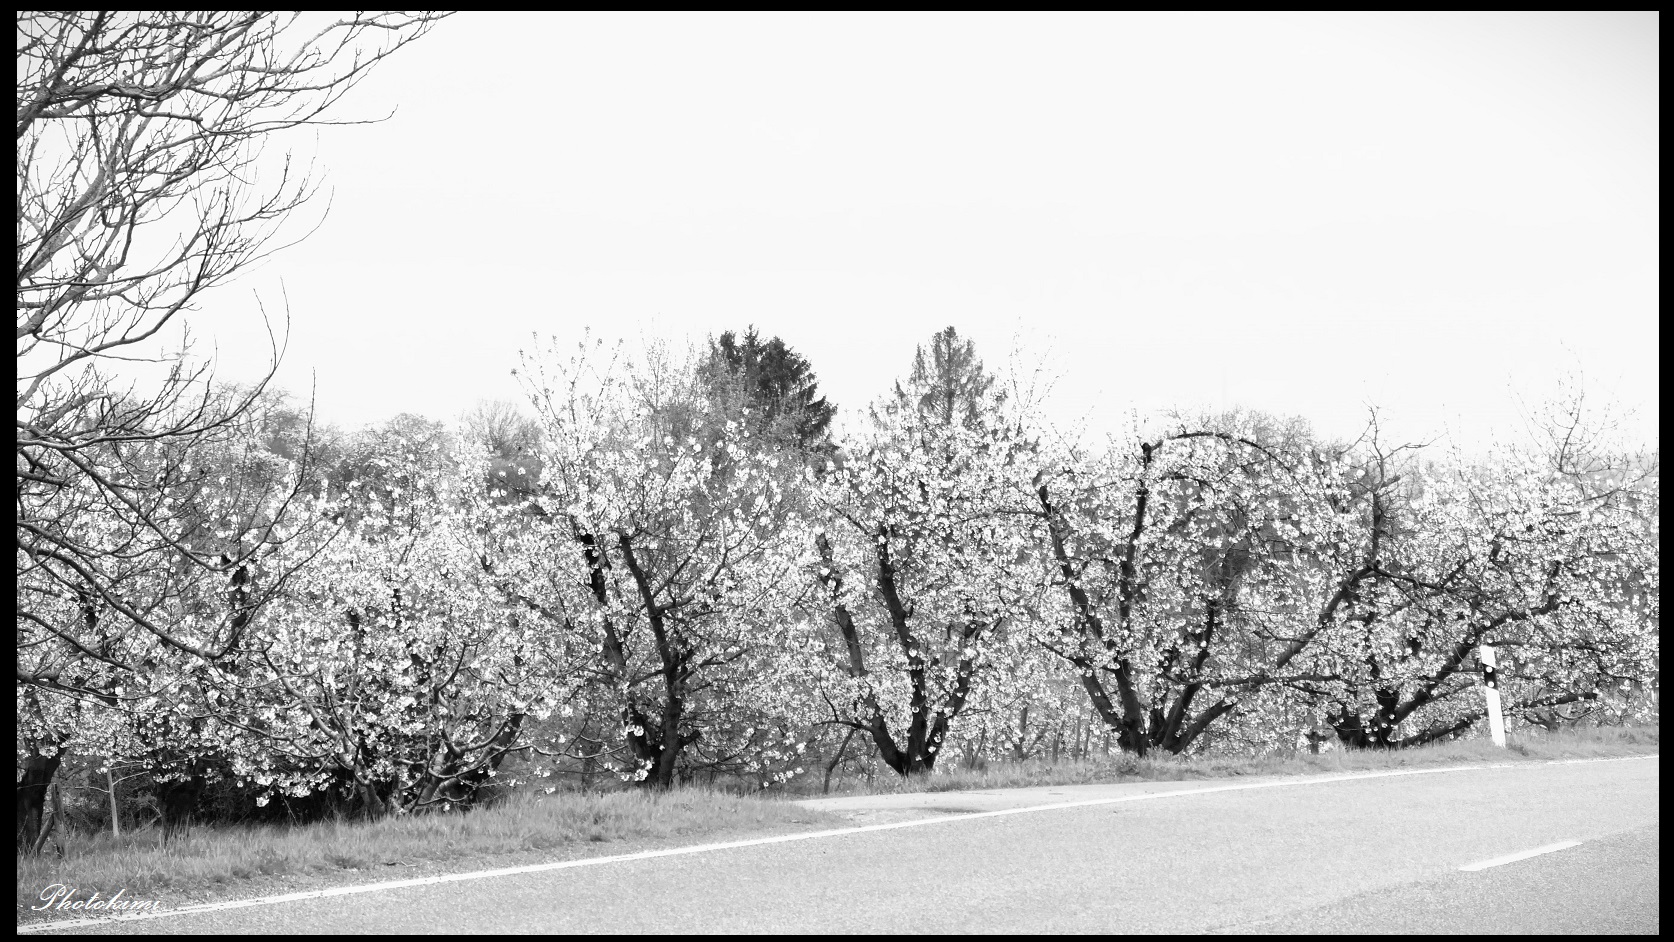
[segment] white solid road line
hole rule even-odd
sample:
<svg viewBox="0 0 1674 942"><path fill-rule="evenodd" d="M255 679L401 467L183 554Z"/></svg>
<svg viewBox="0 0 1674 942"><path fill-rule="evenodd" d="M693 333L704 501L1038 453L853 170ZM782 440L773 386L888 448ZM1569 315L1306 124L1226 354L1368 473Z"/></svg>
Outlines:
<svg viewBox="0 0 1674 942"><path fill-rule="evenodd" d="M1593 762L1623 761L1658 758L1657 754L1599 759L1561 760L1537 763L1511 763L1400 770L1289 779L1039 805L810 832L549 863L375 883L184 907L178 909L72 920L32 922L15 927L19 934L145 919L247 908L295 901L351 895L402 888L600 865L897 829L939 825L975 819L1223 792L1299 786L1375 778Z"/></svg>
<svg viewBox="0 0 1674 942"><path fill-rule="evenodd" d="M1469 872L1478 871L1581 845L1581 841L1571 840L1543 846L1462 866L1458 870Z"/></svg>

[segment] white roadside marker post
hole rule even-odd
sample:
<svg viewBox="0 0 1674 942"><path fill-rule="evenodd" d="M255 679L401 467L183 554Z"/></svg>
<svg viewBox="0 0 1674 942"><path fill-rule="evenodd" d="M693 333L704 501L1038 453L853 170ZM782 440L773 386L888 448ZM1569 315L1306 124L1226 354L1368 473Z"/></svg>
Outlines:
<svg viewBox="0 0 1674 942"><path fill-rule="evenodd" d="M1483 644L1480 650L1483 673L1484 689L1491 734L1494 744L1502 749L1506 747L1505 730L1497 681L1496 662L1494 649L1491 645Z"/></svg>

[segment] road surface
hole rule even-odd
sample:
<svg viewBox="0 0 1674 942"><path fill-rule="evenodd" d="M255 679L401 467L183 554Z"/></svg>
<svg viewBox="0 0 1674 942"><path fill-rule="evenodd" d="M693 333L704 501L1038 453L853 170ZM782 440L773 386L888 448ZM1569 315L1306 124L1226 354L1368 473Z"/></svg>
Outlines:
<svg viewBox="0 0 1674 942"><path fill-rule="evenodd" d="M701 851L136 920L59 926L58 931L213 933L892 932L1400 932L1658 932L1658 760L1654 757L1343 778L1221 780L833 799L811 802L869 829ZM1563 848L1474 871L1459 868L1557 844Z"/></svg>

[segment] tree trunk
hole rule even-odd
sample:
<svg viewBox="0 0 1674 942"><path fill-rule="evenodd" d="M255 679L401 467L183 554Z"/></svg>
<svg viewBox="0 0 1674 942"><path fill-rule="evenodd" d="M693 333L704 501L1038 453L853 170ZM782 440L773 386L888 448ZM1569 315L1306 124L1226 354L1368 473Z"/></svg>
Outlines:
<svg viewBox="0 0 1674 942"><path fill-rule="evenodd" d="M1018 737L1014 745L1014 759L1020 762L1027 759L1027 738L1029 706L1026 702L1019 711Z"/></svg>
<svg viewBox="0 0 1674 942"><path fill-rule="evenodd" d="M894 769L904 778L910 778L920 775L928 775L932 773L936 757L935 753L923 755L909 755L902 752L900 765Z"/></svg>
<svg viewBox="0 0 1674 942"><path fill-rule="evenodd" d="M826 768L822 790L822 794L829 794L831 777L843 758L849 743L859 730L850 727L838 751Z"/></svg>
<svg viewBox="0 0 1674 942"><path fill-rule="evenodd" d="M22 852L32 852L41 834L43 813L47 791L62 761L61 751L49 757L32 751L23 761L23 775L17 782L17 849Z"/></svg>
<svg viewBox="0 0 1674 942"><path fill-rule="evenodd" d="M511 715L485 748L491 752L486 764L479 763L467 772L458 771L460 763L456 757L445 764L443 774L432 776L427 772L428 781L424 782L413 807L423 807L432 804L438 794L451 803L468 810L479 806L482 790L493 782L492 772L498 771L510 749L514 746L527 715L519 713Z"/></svg>
<svg viewBox="0 0 1674 942"><path fill-rule="evenodd" d="M648 777L647 784L660 790L672 789L675 784L676 763L678 755L678 745L673 748L665 743L659 752L651 773Z"/></svg>
<svg viewBox="0 0 1674 942"><path fill-rule="evenodd" d="M33 854L39 855L44 849L50 838L53 831L63 817L63 803L60 784L54 781L50 790L52 797L52 810L46 813L45 822L40 831L31 850ZM59 857L64 856L63 846L55 841Z"/></svg>
<svg viewBox="0 0 1674 942"><path fill-rule="evenodd" d="M670 790L675 784L678 758L685 747L697 741L700 735L696 732L683 734L678 730L684 713L683 698L672 694L662 706L660 722L654 726L636 708L633 712L634 721L643 731L642 735L629 735L629 745L637 760L650 763L646 778L639 783L642 788L658 790ZM682 688L671 678L672 689L677 691Z"/></svg>
<svg viewBox="0 0 1674 942"><path fill-rule="evenodd" d="M113 771L108 765L106 771L112 821L113 838L120 838L121 834L119 817L120 813Z"/></svg>
<svg viewBox="0 0 1674 942"><path fill-rule="evenodd" d="M360 813L367 821L375 821L384 817L389 812L389 802L380 792L375 782L364 782L358 786L357 790L360 801Z"/></svg>
<svg viewBox="0 0 1674 942"><path fill-rule="evenodd" d="M1336 733L1344 749L1361 749L1369 747L1371 742L1361 717L1344 706L1334 715L1327 720Z"/></svg>
<svg viewBox="0 0 1674 942"><path fill-rule="evenodd" d="M162 811L163 843L170 843L184 836L188 829L190 821L198 806L203 790L203 781L201 777L193 776L183 780L173 781L161 784L160 806Z"/></svg>

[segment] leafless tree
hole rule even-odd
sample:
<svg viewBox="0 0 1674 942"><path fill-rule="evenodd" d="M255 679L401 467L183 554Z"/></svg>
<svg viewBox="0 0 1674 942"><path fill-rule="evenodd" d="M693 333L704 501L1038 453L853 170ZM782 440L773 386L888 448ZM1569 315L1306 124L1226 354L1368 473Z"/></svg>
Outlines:
<svg viewBox="0 0 1674 942"><path fill-rule="evenodd" d="M541 435L540 424L515 404L503 400L481 400L464 414L461 421L467 438L472 445L485 448L501 458L512 459L533 455Z"/></svg>
<svg viewBox="0 0 1674 942"><path fill-rule="evenodd" d="M218 507L265 507L238 520L211 520L200 499L233 476L250 414L279 361L278 341L265 379L233 395L214 386L204 364L192 362L184 315L201 308L205 296L278 248L278 227L318 190L308 172L263 157L263 144L277 131L335 122L324 115L382 59L432 29L441 13L361 13L335 20L315 14L202 11L198 12L19 12L17 22L17 445L18 683L80 697L110 697L112 671L130 672L171 651L213 660L232 652L262 595L253 569L302 476L287 475L292 491L258 496L220 492ZM19 726L30 756L19 784L20 846L27 798L37 816L58 748L50 721ZM183 625L174 617L181 604L210 604L220 613Z"/></svg>

